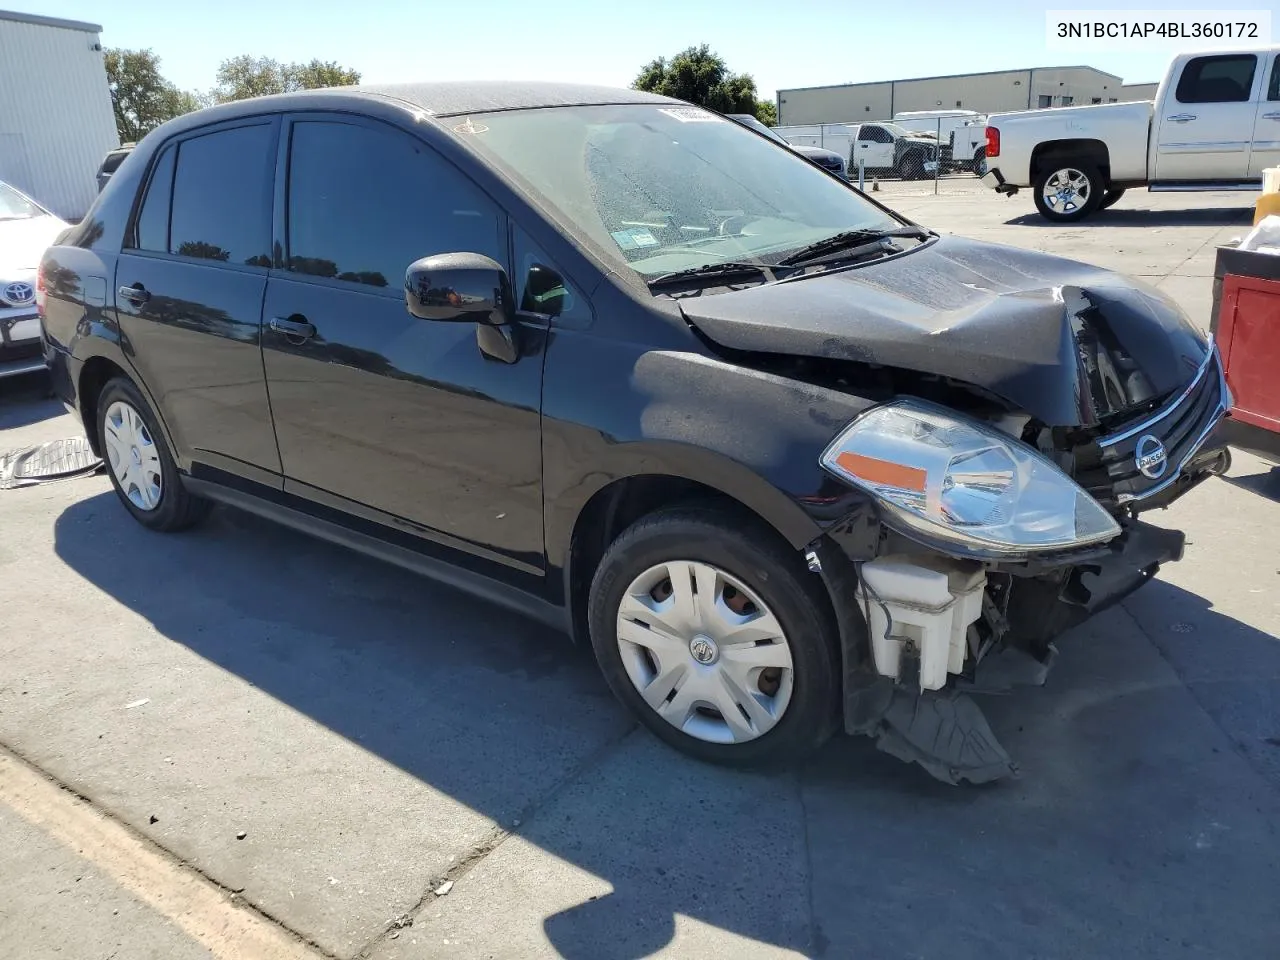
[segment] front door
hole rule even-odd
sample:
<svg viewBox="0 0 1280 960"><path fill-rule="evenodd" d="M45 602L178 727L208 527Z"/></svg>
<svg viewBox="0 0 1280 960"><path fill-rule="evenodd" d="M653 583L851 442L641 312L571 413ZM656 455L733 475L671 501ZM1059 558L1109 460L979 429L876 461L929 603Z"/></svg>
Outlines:
<svg viewBox="0 0 1280 960"><path fill-rule="evenodd" d="M1170 96L1155 105L1161 112L1153 116L1157 139L1155 171L1151 179L1157 182L1229 181L1247 179L1249 170L1249 154L1257 110L1256 98L1253 94L1259 59L1255 54L1226 54L1195 57L1186 62Z"/></svg>
<svg viewBox="0 0 1280 960"><path fill-rule="evenodd" d="M1280 165L1280 55L1270 58L1264 93L1257 106L1249 173L1250 178L1261 179L1263 170Z"/></svg>
<svg viewBox="0 0 1280 960"><path fill-rule="evenodd" d="M270 260L272 199L278 120L266 116L200 132L162 148L153 165L142 205L115 267L116 311L127 354L155 399L181 460L204 465L278 487L280 466L263 373L260 340L261 311Z"/></svg>
<svg viewBox="0 0 1280 960"><path fill-rule="evenodd" d="M480 351L475 324L423 321L408 314L404 300L404 271L414 260L440 252L476 252L507 265L505 217L496 205L455 167L408 133L374 121L313 115L289 121L287 193L283 211L284 271L269 280L264 305L264 364L287 491L531 572L541 571L543 551L540 407L543 332L536 323L523 328L523 354L512 364L493 359Z"/></svg>
<svg viewBox="0 0 1280 960"><path fill-rule="evenodd" d="M858 161L862 162L867 170L892 168L894 161L894 145L892 135L882 127L874 124L861 124L858 129L858 136L855 142L853 163L856 169Z"/></svg>

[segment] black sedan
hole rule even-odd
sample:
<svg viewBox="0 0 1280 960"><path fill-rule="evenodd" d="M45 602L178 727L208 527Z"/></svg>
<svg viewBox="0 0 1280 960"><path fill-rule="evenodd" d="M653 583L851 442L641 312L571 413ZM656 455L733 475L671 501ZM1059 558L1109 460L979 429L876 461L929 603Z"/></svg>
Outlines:
<svg viewBox="0 0 1280 960"><path fill-rule="evenodd" d="M738 764L793 760L843 726L946 779L990 780L1013 769L968 692L998 676L1042 681L1060 632L1137 588L1182 551L1183 535L1138 520L1228 465L1212 433L1229 402L1216 354L1173 303L1152 288L1077 262L930 233L741 124L678 101L624 89L500 83L347 88L253 99L187 114L154 130L122 161L84 220L44 255L38 279L45 356L60 394L78 411L126 511L154 531L191 528L219 501L420 571L556 625L593 649L610 688L658 737L698 758Z"/></svg>

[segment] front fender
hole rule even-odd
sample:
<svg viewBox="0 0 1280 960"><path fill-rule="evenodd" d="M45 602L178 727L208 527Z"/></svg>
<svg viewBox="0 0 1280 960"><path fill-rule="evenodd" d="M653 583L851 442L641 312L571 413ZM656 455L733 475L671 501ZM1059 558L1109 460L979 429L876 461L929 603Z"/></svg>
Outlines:
<svg viewBox="0 0 1280 960"><path fill-rule="evenodd" d="M548 355L544 395L544 458L546 539L549 565L562 568L567 561L576 520L593 495L616 480L639 476L665 476L695 481L733 498L766 521L795 548L802 548L848 510L858 495L825 474L817 461L837 432L872 403L868 400L735 364L691 350L648 350L637 345L562 334Z"/></svg>

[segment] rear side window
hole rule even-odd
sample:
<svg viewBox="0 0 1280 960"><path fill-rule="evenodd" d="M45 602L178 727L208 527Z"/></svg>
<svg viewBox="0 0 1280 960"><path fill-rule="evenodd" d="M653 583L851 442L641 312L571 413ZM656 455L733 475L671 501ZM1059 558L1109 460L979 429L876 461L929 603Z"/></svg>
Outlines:
<svg viewBox="0 0 1280 960"><path fill-rule="evenodd" d="M401 294L407 267L421 257L444 252L475 252L503 261L499 210L463 174L424 145L397 130L333 121L299 121L292 126L288 189L288 270Z"/></svg>
<svg viewBox="0 0 1280 960"><path fill-rule="evenodd" d="M176 148L172 145L165 148L156 164L137 220L135 245L138 249L159 252L167 252L170 201L172 192Z"/></svg>
<svg viewBox="0 0 1280 960"><path fill-rule="evenodd" d="M1175 95L1180 103L1248 102L1257 63L1257 56L1240 54L1197 57L1188 62L1179 80Z"/></svg>
<svg viewBox="0 0 1280 960"><path fill-rule="evenodd" d="M271 213L274 164L272 128L269 123L217 131L180 142L173 187L168 251L176 255L236 264L270 266Z"/></svg>
<svg viewBox="0 0 1280 960"><path fill-rule="evenodd" d="M1271 74L1268 88L1267 101L1276 101L1280 100L1280 55L1278 55L1273 62Z"/></svg>

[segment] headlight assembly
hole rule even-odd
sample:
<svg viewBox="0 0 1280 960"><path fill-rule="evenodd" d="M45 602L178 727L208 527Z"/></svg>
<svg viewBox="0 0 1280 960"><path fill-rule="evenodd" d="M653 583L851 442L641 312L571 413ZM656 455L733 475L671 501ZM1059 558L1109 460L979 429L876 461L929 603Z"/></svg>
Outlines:
<svg viewBox="0 0 1280 960"><path fill-rule="evenodd" d="M899 400L871 409L855 420L833 441L821 457L821 465L832 474L875 495L888 514L887 519L924 536L954 543L963 550L1014 556L1067 549L1106 541L1121 533L1117 522L1059 467L1027 445L993 427L923 401Z"/></svg>

